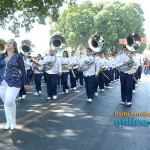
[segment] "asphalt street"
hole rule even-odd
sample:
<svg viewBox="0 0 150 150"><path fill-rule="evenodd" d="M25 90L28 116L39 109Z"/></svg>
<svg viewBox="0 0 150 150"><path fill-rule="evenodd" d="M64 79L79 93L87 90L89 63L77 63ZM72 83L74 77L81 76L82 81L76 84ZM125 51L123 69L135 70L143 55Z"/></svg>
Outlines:
<svg viewBox="0 0 150 150"><path fill-rule="evenodd" d="M44 83L42 83L42 94L39 96L32 95L35 91L35 86L33 83L31 86L31 90L29 91L25 100L17 100L17 129L12 132L3 130L5 123L5 118L2 101L0 101L0 150L127 150L125 149L132 150L149 150L150 148L149 142L150 138L149 131L150 131L150 127L136 126L115 126L115 120L120 119L127 119L127 117L123 117L115 116L114 113L115 111L122 112L150 112L150 76L142 76L141 80L136 88L136 91L133 95L132 106L126 106L120 104L121 100L120 91L120 81L115 82L111 84L109 89L107 89L103 92L99 92L98 97L95 97L92 103L88 103L86 100L85 88L80 88L78 83L77 91L72 91L70 90L68 94L62 95L62 87L58 88L58 100L51 100L47 101L46 87ZM137 119L150 121L150 117L134 117Z"/></svg>

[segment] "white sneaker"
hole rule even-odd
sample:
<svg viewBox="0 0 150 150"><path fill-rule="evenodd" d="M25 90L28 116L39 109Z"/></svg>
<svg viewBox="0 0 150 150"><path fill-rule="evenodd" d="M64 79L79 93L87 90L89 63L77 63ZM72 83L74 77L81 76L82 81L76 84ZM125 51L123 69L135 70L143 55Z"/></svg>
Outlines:
<svg viewBox="0 0 150 150"><path fill-rule="evenodd" d="M139 85L135 84L136 87Z"/></svg>
<svg viewBox="0 0 150 150"><path fill-rule="evenodd" d="M25 99L26 97L26 95L22 95L22 99Z"/></svg>
<svg viewBox="0 0 150 150"><path fill-rule="evenodd" d="M66 89L66 93L70 92L68 91L70 90Z"/></svg>
<svg viewBox="0 0 150 150"><path fill-rule="evenodd" d="M132 90L132 93L135 93L135 90Z"/></svg>
<svg viewBox="0 0 150 150"><path fill-rule="evenodd" d="M18 100L21 100L22 98L23 97L18 97Z"/></svg>
<svg viewBox="0 0 150 150"><path fill-rule="evenodd" d="M133 104L131 102L126 102L128 103L125 105L129 106Z"/></svg>
<svg viewBox="0 0 150 150"><path fill-rule="evenodd" d="M41 94L41 91L39 91L39 94Z"/></svg>
<svg viewBox="0 0 150 150"><path fill-rule="evenodd" d="M100 93L102 90L103 89L99 89Z"/></svg>
<svg viewBox="0 0 150 150"><path fill-rule="evenodd" d="M85 99L88 101L90 99Z"/></svg>
<svg viewBox="0 0 150 150"><path fill-rule="evenodd" d="M107 87L106 85L106 89L109 89L108 85Z"/></svg>
<svg viewBox="0 0 150 150"><path fill-rule="evenodd" d="M104 90L105 89L101 89L102 93Z"/></svg>
<svg viewBox="0 0 150 150"><path fill-rule="evenodd" d="M48 97L47 100L50 100L51 98L52 97Z"/></svg>
<svg viewBox="0 0 150 150"><path fill-rule="evenodd" d="M117 80L114 80L115 83Z"/></svg>
<svg viewBox="0 0 150 150"><path fill-rule="evenodd" d="M35 95L39 95L39 93L37 92L35 93L33 94Z"/></svg>
<svg viewBox="0 0 150 150"><path fill-rule="evenodd" d="M57 97L55 94L53 97L54 100L58 98Z"/></svg>
<svg viewBox="0 0 150 150"><path fill-rule="evenodd" d="M72 88L75 90L76 90L76 87Z"/></svg>
<svg viewBox="0 0 150 150"><path fill-rule="evenodd" d="M95 96L98 96L98 94L99 93L95 92Z"/></svg>
<svg viewBox="0 0 150 150"><path fill-rule="evenodd" d="M126 102L121 102L122 105L126 104L124 103Z"/></svg>
<svg viewBox="0 0 150 150"><path fill-rule="evenodd" d="M110 82L113 83L113 81Z"/></svg>
<svg viewBox="0 0 150 150"><path fill-rule="evenodd" d="M62 92L63 96L65 93L66 92Z"/></svg>
<svg viewBox="0 0 150 150"><path fill-rule="evenodd" d="M89 97L88 102L92 102L92 99L90 98Z"/></svg>

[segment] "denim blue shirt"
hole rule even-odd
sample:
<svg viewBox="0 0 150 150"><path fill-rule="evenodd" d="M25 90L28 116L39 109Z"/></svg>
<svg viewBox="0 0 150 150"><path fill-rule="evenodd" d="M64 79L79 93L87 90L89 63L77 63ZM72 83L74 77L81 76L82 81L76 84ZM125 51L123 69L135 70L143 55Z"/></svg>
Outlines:
<svg viewBox="0 0 150 150"><path fill-rule="evenodd" d="M9 60L6 64L4 53L3 53L1 54L0 55L0 85L3 80L5 80L7 82L8 86L13 87L21 87L22 83L24 85L27 85L27 79L24 63L22 56L18 53L14 54Z"/></svg>

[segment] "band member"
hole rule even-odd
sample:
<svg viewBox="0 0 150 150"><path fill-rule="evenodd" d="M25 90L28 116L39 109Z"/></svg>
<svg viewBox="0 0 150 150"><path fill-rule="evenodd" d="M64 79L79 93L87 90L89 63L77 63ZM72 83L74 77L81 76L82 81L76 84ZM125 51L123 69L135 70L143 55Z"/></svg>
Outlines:
<svg viewBox="0 0 150 150"><path fill-rule="evenodd" d="M98 81L99 83L98 78L99 77L95 77L94 82L94 90L95 96L98 96L98 91L97 93L98 86ZM97 65L97 63L99 59L98 53L94 52L93 55L95 58L95 62Z"/></svg>
<svg viewBox="0 0 150 150"><path fill-rule="evenodd" d="M34 93L34 95L38 95L41 94L41 90L42 92L41 87L41 81L43 74L43 67L44 61L42 59L41 54L38 54L37 59L38 64L34 63L33 64L34 74L34 78L36 87L36 91L38 92Z"/></svg>
<svg viewBox="0 0 150 150"><path fill-rule="evenodd" d="M61 76L62 72L61 64L60 62L60 58L56 56L56 51L54 49L50 49L49 51L49 55L48 55L45 57L44 58L45 64L48 66L53 66L49 68L51 69L46 69L48 70L44 72L46 72L45 74L46 78L47 90L48 97L47 100L49 100L53 98L53 99L57 99L57 83L58 75Z"/></svg>
<svg viewBox="0 0 150 150"><path fill-rule="evenodd" d="M69 61L71 65L72 63L73 69L74 70L70 70L69 75L70 73L70 79L71 87L72 91L73 89L76 90L76 79L78 66L79 60L77 56L75 56L75 51L72 51L71 53L71 57L69 57Z"/></svg>
<svg viewBox="0 0 150 150"><path fill-rule="evenodd" d="M31 59L31 57L29 56L26 57L25 55L24 58L25 68L27 72L27 76L28 86L32 78L32 73L33 75L32 70L32 62L30 61Z"/></svg>
<svg viewBox="0 0 150 150"><path fill-rule="evenodd" d="M129 70L124 72L120 71L120 75L121 89L121 96L122 102L120 103L124 105L126 102L127 100L127 104L128 106L132 104L131 102L132 100L132 94L133 78L133 74L129 71L131 70ZM124 52L125 53L121 53L123 54L117 56L116 61L116 67L118 67L124 65L128 65L130 60L131 60L132 56L130 52L129 51L126 46L123 46Z"/></svg>
<svg viewBox="0 0 150 150"><path fill-rule="evenodd" d="M94 57L92 55L92 49L90 48L88 48L86 52L87 52L87 55L81 59L80 63L80 67L78 68L83 68L81 67L85 64L93 64L84 71L83 72L85 84L86 89L87 99L88 102L92 102L93 98L94 90L94 84L95 74L97 78L98 76L98 70L95 69L98 68L96 65Z"/></svg>
<svg viewBox="0 0 150 150"><path fill-rule="evenodd" d="M115 67L115 79L116 81L119 80L119 76L120 74L118 70L116 68L116 64ZM117 53L115 56L115 65L116 63L116 58L118 55Z"/></svg>
<svg viewBox="0 0 150 150"><path fill-rule="evenodd" d="M106 60L104 56L104 54L102 51L100 54L100 57L98 61L99 71L98 77L99 81L98 84L99 82L99 91L104 91L105 76L106 72L105 67L106 69Z"/></svg>
<svg viewBox="0 0 150 150"><path fill-rule="evenodd" d="M111 66L108 55L106 55L105 58L106 61L105 68L106 69L105 74L107 77L105 77L105 87L108 88L109 88L110 80L110 66Z"/></svg>
<svg viewBox="0 0 150 150"><path fill-rule="evenodd" d="M63 52L63 57L61 59L62 70L62 74L61 78L63 87L63 94L70 92L68 90L69 88L67 83L68 81L68 77L69 71L70 70L66 69L65 65L66 67L69 63L68 52L66 51Z"/></svg>
<svg viewBox="0 0 150 150"><path fill-rule="evenodd" d="M112 72L112 61L113 61L110 53L107 54L108 64L107 62L108 68L107 69L109 73L109 80L110 78L109 83L109 84L113 83L113 79L112 75L113 77Z"/></svg>
<svg viewBox="0 0 150 150"><path fill-rule="evenodd" d="M10 39L6 44L6 52L1 54L0 55L0 95L4 103L4 107L7 124L6 123L5 129L9 129L13 130L15 128L16 124L16 105L15 100L18 94L22 83L21 82L23 81L23 84L26 91L27 89L28 91L29 87L27 84L27 78L24 63L23 59L19 53L18 54L17 43L14 41L16 40ZM22 74L22 76L23 80L22 81L20 75ZM21 70L21 74L20 73Z"/></svg>
<svg viewBox="0 0 150 150"><path fill-rule="evenodd" d="M84 85L83 80L83 71L78 70L79 77L80 83L80 87L83 87L83 83ZM82 52L81 51L79 59L79 63L80 63L80 59L81 60L83 56Z"/></svg>

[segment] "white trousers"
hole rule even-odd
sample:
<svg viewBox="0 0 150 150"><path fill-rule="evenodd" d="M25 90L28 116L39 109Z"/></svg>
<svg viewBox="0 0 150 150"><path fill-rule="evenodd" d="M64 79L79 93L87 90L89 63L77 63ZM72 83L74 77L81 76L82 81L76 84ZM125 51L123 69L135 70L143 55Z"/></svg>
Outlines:
<svg viewBox="0 0 150 150"><path fill-rule="evenodd" d="M7 83L3 80L1 83L0 88L0 96L3 101L5 106L10 107L16 107L16 105L15 101L18 94L20 90L20 88L13 87L9 87Z"/></svg>

